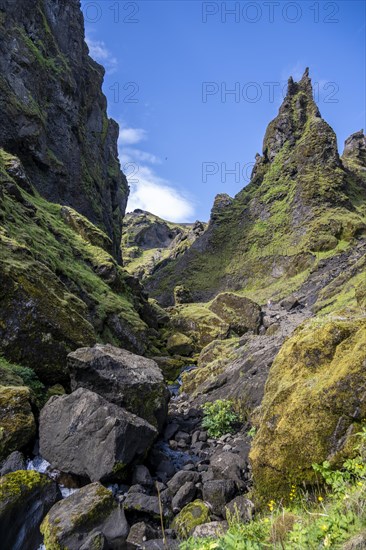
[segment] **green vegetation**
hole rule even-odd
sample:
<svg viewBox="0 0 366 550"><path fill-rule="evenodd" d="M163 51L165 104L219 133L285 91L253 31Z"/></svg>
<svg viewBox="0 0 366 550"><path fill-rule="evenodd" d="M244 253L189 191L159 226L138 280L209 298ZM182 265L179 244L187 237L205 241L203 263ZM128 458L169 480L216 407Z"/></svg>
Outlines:
<svg viewBox="0 0 366 550"><path fill-rule="evenodd" d="M0 314L1 349L11 363L32 367L43 382L54 384L65 380L65 361L67 353L78 347L102 341L133 349L145 350L148 344L147 327L138 314L139 300L127 283L128 275L104 248L111 247L110 239L99 229L73 210L46 201L36 193L30 194L16 185L6 171L9 164L18 160L0 149L0 185L4 191L0 206L0 246L2 261L0 268L4 298L1 303ZM22 328L23 340L21 344L7 336L14 323ZM27 303L32 305L34 312L31 316L27 311Z"/></svg>
<svg viewBox="0 0 366 550"><path fill-rule="evenodd" d="M31 391L35 399L37 405L41 408L45 403L45 386L40 381L32 369L15 364L10 363L0 355L0 374L1 384L4 386L27 386Z"/></svg>
<svg viewBox="0 0 366 550"><path fill-rule="evenodd" d="M235 432L235 424L239 421L239 417L234 411L233 406L233 402L229 400L217 400L213 402L206 402L202 407L204 416L203 417L202 425L207 431L209 437L217 438L225 434Z"/></svg>
<svg viewBox="0 0 366 550"><path fill-rule="evenodd" d="M227 516L229 527L226 535L213 539L203 539L191 538L181 544L181 550L261 550L265 549L280 550L317 550L323 548L350 550L364 547L366 543L366 427L354 436L354 441L356 456L351 460L345 461L340 469L332 469L329 462L313 465L313 470L318 476L318 484L314 491L309 492L306 488L306 484L293 484L289 487L288 504L284 505L282 501L271 498L271 493L267 495L266 509L259 513L253 521L245 524L240 522L236 514Z"/></svg>

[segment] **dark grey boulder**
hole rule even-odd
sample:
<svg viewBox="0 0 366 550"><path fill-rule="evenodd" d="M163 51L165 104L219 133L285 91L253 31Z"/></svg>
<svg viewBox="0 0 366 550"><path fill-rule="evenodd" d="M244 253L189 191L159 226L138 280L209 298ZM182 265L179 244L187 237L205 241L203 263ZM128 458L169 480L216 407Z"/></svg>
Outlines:
<svg viewBox="0 0 366 550"><path fill-rule="evenodd" d="M147 467L143 465L137 465L134 469L132 479L132 483L141 485L144 487L152 487L154 483L150 473Z"/></svg>
<svg viewBox="0 0 366 550"><path fill-rule="evenodd" d="M239 455L231 452L223 452L213 456L210 463L215 479L225 479L235 481L238 488L242 488L244 484L243 479L244 471L247 465L245 459Z"/></svg>
<svg viewBox="0 0 366 550"><path fill-rule="evenodd" d="M157 530L152 528L150 525L144 522L138 522L131 527L127 540L128 542L137 546L138 547L142 545L146 541L157 538L158 534Z"/></svg>
<svg viewBox="0 0 366 550"><path fill-rule="evenodd" d="M129 527L123 509L114 499L111 491L110 491L97 482L86 486L53 506L42 523L41 528L46 548L56 548L55 542L61 548L67 548L67 550L76 550L96 548L105 548L119 550L123 548L129 532Z"/></svg>
<svg viewBox="0 0 366 550"><path fill-rule="evenodd" d="M142 457L150 447L157 435L157 430L146 421L115 405L108 402L100 396L88 390L80 388L69 395L52 397L40 413L40 454L56 468L65 472L88 477L91 481L118 478L126 466L136 458Z"/></svg>
<svg viewBox="0 0 366 550"><path fill-rule="evenodd" d="M174 496L179 490L186 482L190 482L197 483L200 479L200 474L196 472L188 471L180 470L182 471L177 472L167 484L170 492Z"/></svg>
<svg viewBox="0 0 366 550"><path fill-rule="evenodd" d="M90 390L100 395L110 402L122 407L146 420L161 431L166 419L169 395L162 372L155 361L109 345L102 345L98 344L93 347L79 349L68 355L67 363L71 378L71 386L73 390L82 387Z"/></svg>
<svg viewBox="0 0 366 550"><path fill-rule="evenodd" d="M249 499L242 495L238 495L225 506L225 516L228 520L230 515L235 517L246 523L252 520L255 512L255 506L253 502Z"/></svg>
<svg viewBox="0 0 366 550"><path fill-rule="evenodd" d="M0 546L2 550L33 550L38 547L41 542L39 527L44 517L53 505L61 498L61 494L55 482L50 479L45 475L32 471L25 470L10 473L0 478Z"/></svg>
<svg viewBox="0 0 366 550"><path fill-rule="evenodd" d="M172 500L172 508L174 513L178 512L186 505L193 501L196 495L197 490L195 484L191 481L187 481L181 486L176 494Z"/></svg>
<svg viewBox="0 0 366 550"><path fill-rule="evenodd" d="M0 472L0 476L3 476L9 473L18 471L19 470L25 470L26 468L25 459L22 453L18 451L14 451L8 456L2 465Z"/></svg>
<svg viewBox="0 0 366 550"><path fill-rule="evenodd" d="M235 494L236 490L236 485L234 481L226 479L227 480L215 480L209 481L203 485L203 501L208 502L214 514L218 516L224 516L225 509L225 505L232 499Z"/></svg>
<svg viewBox="0 0 366 550"><path fill-rule="evenodd" d="M159 519L160 515L159 498L156 496L151 496L138 492L129 492L123 502L123 507L126 512L141 514L145 514L152 517L152 518ZM170 515L170 511L168 507L162 504L162 510L163 516L167 517Z"/></svg>

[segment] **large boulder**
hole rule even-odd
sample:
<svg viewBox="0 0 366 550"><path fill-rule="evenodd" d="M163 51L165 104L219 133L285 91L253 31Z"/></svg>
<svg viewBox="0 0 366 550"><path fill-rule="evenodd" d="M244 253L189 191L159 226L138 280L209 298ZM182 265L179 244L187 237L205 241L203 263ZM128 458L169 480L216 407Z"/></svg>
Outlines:
<svg viewBox="0 0 366 550"><path fill-rule="evenodd" d="M87 550L104 548L117 549L123 548L129 532L129 527L122 507L114 500L112 492L97 482L86 486L53 506L41 524L41 531L44 536L44 543L47 549L58 550Z"/></svg>
<svg viewBox="0 0 366 550"><path fill-rule="evenodd" d="M73 390L82 387L93 391L100 395L110 402L122 407L146 420L151 424L161 430L166 419L169 394L165 384L163 374L155 361L134 354L123 349L116 348L111 345L99 345L89 348L81 348L68 355L68 366L71 378L71 386Z"/></svg>
<svg viewBox="0 0 366 550"><path fill-rule="evenodd" d="M45 475L34 471L17 471L6 475L0 478L0 545L3 550L33 550L38 547L41 542L39 527L43 518L54 504L61 498L61 494L55 482L50 479Z"/></svg>
<svg viewBox="0 0 366 550"><path fill-rule="evenodd" d="M25 387L0 386L0 460L6 458L11 452L22 448L32 441L36 433L36 426L30 403L31 394L29 388Z"/></svg>
<svg viewBox="0 0 366 550"><path fill-rule="evenodd" d="M239 336L250 330L257 334L261 321L261 309L259 305L248 298L232 293L226 292L218 295L212 302L209 307L209 309L230 325L230 329L234 331Z"/></svg>
<svg viewBox="0 0 366 550"><path fill-rule="evenodd" d="M56 468L65 472L88 477L93 481L116 478L121 476L126 466L136 458L140 458L144 456L158 434L156 429L145 420L107 401L99 395L83 388L79 388L70 395L52 397L40 413L40 454Z"/></svg>
<svg viewBox="0 0 366 550"><path fill-rule="evenodd" d="M271 367L262 404L256 420L259 429L254 439L250 455L257 498L267 501L269 495L273 498L288 498L291 484L317 484L317 479L311 464L329 460L334 467L339 467L347 457L352 456L356 442L354 435L360 431L360 424L366 415L366 381L365 377L366 355L366 322L361 320L341 320L324 319L312 321L296 330L292 337L285 342Z"/></svg>

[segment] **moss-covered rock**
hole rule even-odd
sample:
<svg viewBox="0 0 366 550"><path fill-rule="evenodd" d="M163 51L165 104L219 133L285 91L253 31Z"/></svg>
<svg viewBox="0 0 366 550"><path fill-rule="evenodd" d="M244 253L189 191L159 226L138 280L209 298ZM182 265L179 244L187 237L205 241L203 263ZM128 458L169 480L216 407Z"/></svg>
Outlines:
<svg viewBox="0 0 366 550"><path fill-rule="evenodd" d="M5 549L26 549L37 548L41 542L39 527L44 516L61 496L56 483L43 474L33 471L17 471L6 475L0 478L0 527L1 547Z"/></svg>
<svg viewBox="0 0 366 550"><path fill-rule="evenodd" d="M31 442L36 433L36 426L30 403L31 395L29 388L25 387L0 386L0 460L3 459L12 452L21 449Z"/></svg>
<svg viewBox="0 0 366 550"><path fill-rule="evenodd" d="M210 514L208 506L201 500L197 499L183 508L175 518L172 526L176 531L180 538L188 538L193 532L195 528L199 525L206 523L210 521Z"/></svg>
<svg viewBox="0 0 366 550"><path fill-rule="evenodd" d="M256 496L263 499L288 498L291 484L303 484L310 485L317 480L311 465L328 459L336 466L340 466L344 458L352 454L354 446L352 435L359 430L359 423L366 417L365 393L366 321L361 321L322 319L313 321L297 329L292 337L285 342L273 364L266 385L264 398L256 419L259 430L254 440L251 454Z"/></svg>
<svg viewBox="0 0 366 550"><path fill-rule="evenodd" d="M92 245L103 249L111 255L113 247L111 239L102 231L94 225L86 218L70 207L64 206L61 209L60 213L65 222L77 233Z"/></svg>
<svg viewBox="0 0 366 550"><path fill-rule="evenodd" d="M260 306L248 298L232 293L220 293L212 302L208 308L217 315L224 321L229 324L231 330L232 330L239 336L250 330L257 334L261 321L261 310Z"/></svg>
<svg viewBox="0 0 366 550"><path fill-rule="evenodd" d="M97 482L84 487L66 499L59 502L53 506L42 523L41 530L47 550L78 550L82 547L97 550L105 545L98 546L98 538L94 536L99 533L99 542L108 543L111 547L116 548L124 543L128 534L128 526L123 512L114 499L111 491L103 487L100 483Z"/></svg>
<svg viewBox="0 0 366 550"><path fill-rule="evenodd" d="M167 341L166 348L169 353L173 355L179 355L188 356L192 354L193 348L192 343L192 339L184 334L177 332L169 337Z"/></svg>
<svg viewBox="0 0 366 550"><path fill-rule="evenodd" d="M229 325L214 313L209 310L204 304L188 304L176 307L172 313L171 324L174 332L178 332L190 337L194 345L194 351L199 351L208 344L214 340L219 339L224 339L228 336L229 330Z"/></svg>

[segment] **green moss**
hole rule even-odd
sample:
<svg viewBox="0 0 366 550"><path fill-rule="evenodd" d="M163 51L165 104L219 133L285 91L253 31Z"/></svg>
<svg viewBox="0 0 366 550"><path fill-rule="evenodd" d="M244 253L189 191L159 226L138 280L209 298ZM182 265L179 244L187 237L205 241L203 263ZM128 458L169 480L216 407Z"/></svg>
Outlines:
<svg viewBox="0 0 366 550"><path fill-rule="evenodd" d="M195 501L185 506L175 518L172 527L176 530L179 537L182 538L186 538L190 536L196 526L206 523L210 521L210 515L208 506L201 500L195 500Z"/></svg>
<svg viewBox="0 0 366 550"><path fill-rule="evenodd" d="M229 329L229 325L214 313L210 311L206 305L200 304L185 304L175 307L171 312L171 323L173 330L184 334L190 337L195 346L196 351L200 351L205 346L215 339L225 339L228 335Z"/></svg>
<svg viewBox="0 0 366 550"><path fill-rule="evenodd" d="M191 338L181 333L174 333L169 337L166 345L168 352L175 356L175 354L180 355L189 356L192 352L192 342Z"/></svg>
<svg viewBox="0 0 366 550"><path fill-rule="evenodd" d="M204 383L216 379L225 369L228 364L234 361L238 355L237 351L239 343L239 339L236 337L225 340L215 340L209 344L202 350L198 359L198 368L186 373L182 374L182 391L194 394L195 390Z"/></svg>
<svg viewBox="0 0 366 550"><path fill-rule="evenodd" d="M6 458L11 452L21 449L31 442L36 433L36 427L30 404L31 394L27 387L19 386L0 386L0 425L1 429L0 438L0 460Z"/></svg>
<svg viewBox="0 0 366 550"><path fill-rule="evenodd" d="M286 341L275 360L269 375L262 404L256 420L259 429L253 443L251 457L256 493L259 498L288 498L290 484L310 484L316 482L311 463L329 459L336 465L345 458L352 449L349 445L357 423L354 411L359 410L357 418L362 419L366 417L366 408L359 396L365 391L364 366L366 343L366 324L364 320L341 320L326 318L314 319L304 326L297 329L292 337Z"/></svg>
<svg viewBox="0 0 366 550"><path fill-rule="evenodd" d="M5 192L0 205L0 246L2 261L0 268L2 275L4 299L0 311L0 328L4 345L10 319L11 303L25 295L36 305L38 314L37 327L30 312L20 320L25 325L30 347L37 340L40 348L37 361L29 359L34 352L17 346L3 348L9 360L35 369L37 373L49 370L51 364L56 364L64 370L66 353L77 347L93 343L99 339L132 349L135 337L143 349L147 344L147 327L138 314L139 303L126 280L128 275L104 248L112 247L110 240L102 231L71 209L47 202L37 194L33 196L19 189L23 197L35 210L32 216L26 205ZM6 173L7 164L14 158L0 150L0 172L3 168L7 181L12 180ZM109 326L111 315L115 318L114 324L121 324L122 329L120 334L113 332L113 324ZM49 383L64 382L55 376Z"/></svg>
<svg viewBox="0 0 366 550"><path fill-rule="evenodd" d="M21 470L4 475L0 479L0 513L2 508L14 504L22 498L26 494L28 494L38 487L42 487L52 482L46 475L30 470Z"/></svg>

